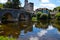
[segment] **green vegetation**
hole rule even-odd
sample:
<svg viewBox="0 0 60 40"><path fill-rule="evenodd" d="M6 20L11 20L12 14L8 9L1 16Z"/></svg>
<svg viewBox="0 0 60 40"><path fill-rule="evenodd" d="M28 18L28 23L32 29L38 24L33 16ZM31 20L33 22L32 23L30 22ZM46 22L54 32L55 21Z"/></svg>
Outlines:
<svg viewBox="0 0 60 40"><path fill-rule="evenodd" d="M21 6L21 2L18 0L12 0L12 3L11 1L7 1L4 5L4 8L10 8L19 9Z"/></svg>
<svg viewBox="0 0 60 40"><path fill-rule="evenodd" d="M44 14L40 12L37 12L37 14L35 14L35 17L33 14L32 21L35 21L46 20L48 19L48 14ZM49 17L50 18L51 18L50 14Z"/></svg>
<svg viewBox="0 0 60 40"><path fill-rule="evenodd" d="M37 21L37 18L35 14L33 14L32 19L32 21Z"/></svg>
<svg viewBox="0 0 60 40"><path fill-rule="evenodd" d="M19 8L21 6L21 2L18 0L13 0L13 8Z"/></svg>
<svg viewBox="0 0 60 40"><path fill-rule="evenodd" d="M56 20L55 20L53 24L54 27L58 29L59 32L60 30L60 21Z"/></svg>
<svg viewBox="0 0 60 40"><path fill-rule="evenodd" d="M17 40L15 38L11 38L2 36L0 36L0 40Z"/></svg>
<svg viewBox="0 0 60 40"><path fill-rule="evenodd" d="M32 21L37 21L37 18L36 17L32 17Z"/></svg>
<svg viewBox="0 0 60 40"><path fill-rule="evenodd" d="M4 8L12 8L12 2L6 2L6 4L4 4Z"/></svg>
<svg viewBox="0 0 60 40"><path fill-rule="evenodd" d="M42 14L40 17L40 19L47 20L48 18L48 14Z"/></svg>
<svg viewBox="0 0 60 40"><path fill-rule="evenodd" d="M57 9L60 13L60 6L57 7L52 10L55 11L53 10L57 11Z"/></svg>
<svg viewBox="0 0 60 40"><path fill-rule="evenodd" d="M1 2L0 4L0 8L3 8L3 4Z"/></svg>
<svg viewBox="0 0 60 40"><path fill-rule="evenodd" d="M55 16L57 20L60 20L60 12L59 12L58 13L57 12Z"/></svg>
<svg viewBox="0 0 60 40"><path fill-rule="evenodd" d="M3 24L6 24L7 22L7 18L4 16L2 16L2 20L1 18Z"/></svg>
<svg viewBox="0 0 60 40"><path fill-rule="evenodd" d="M41 12L37 12L37 20L40 20L40 17L42 13Z"/></svg>

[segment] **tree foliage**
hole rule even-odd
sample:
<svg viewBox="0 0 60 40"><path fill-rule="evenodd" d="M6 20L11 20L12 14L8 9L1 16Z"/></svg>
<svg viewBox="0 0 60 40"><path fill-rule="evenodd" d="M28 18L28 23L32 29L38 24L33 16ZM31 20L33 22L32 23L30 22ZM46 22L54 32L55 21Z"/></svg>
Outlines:
<svg viewBox="0 0 60 40"><path fill-rule="evenodd" d="M57 11L58 9L60 13L60 6L57 7L53 9L53 10Z"/></svg>
<svg viewBox="0 0 60 40"><path fill-rule="evenodd" d="M21 7L21 2L18 0L12 0L12 3L11 1L7 1L4 5L4 8L12 8L17 9Z"/></svg>
<svg viewBox="0 0 60 40"><path fill-rule="evenodd" d="M40 20L40 17L42 13L41 12L37 12L37 20Z"/></svg>
<svg viewBox="0 0 60 40"><path fill-rule="evenodd" d="M4 8L12 8L12 2L6 2L6 5L5 3Z"/></svg>
<svg viewBox="0 0 60 40"><path fill-rule="evenodd" d="M21 6L21 2L18 0L13 0L13 8L19 8Z"/></svg>
<svg viewBox="0 0 60 40"><path fill-rule="evenodd" d="M0 8L3 8L3 4L1 2L0 4Z"/></svg>

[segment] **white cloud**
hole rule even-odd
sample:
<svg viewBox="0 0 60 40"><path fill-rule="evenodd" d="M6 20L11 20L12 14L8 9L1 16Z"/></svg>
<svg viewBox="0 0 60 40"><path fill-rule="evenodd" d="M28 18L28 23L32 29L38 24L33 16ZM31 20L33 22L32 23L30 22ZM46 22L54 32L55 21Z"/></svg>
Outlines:
<svg viewBox="0 0 60 40"><path fill-rule="evenodd" d="M40 4L41 9L42 8L45 8L52 9L56 7L56 5L51 3L45 4L44 3Z"/></svg>
<svg viewBox="0 0 60 40"><path fill-rule="evenodd" d="M54 29L51 24L50 26L48 26L47 30L51 30Z"/></svg>
<svg viewBox="0 0 60 40"><path fill-rule="evenodd" d="M43 3L49 3L51 1L47 0L39 0Z"/></svg>
<svg viewBox="0 0 60 40"><path fill-rule="evenodd" d="M37 37L30 37L29 40L39 40L39 38Z"/></svg>
<svg viewBox="0 0 60 40"><path fill-rule="evenodd" d="M40 7L34 6L34 10L35 10Z"/></svg>
<svg viewBox="0 0 60 40"><path fill-rule="evenodd" d="M8 1L6 0L0 0L0 3L6 3Z"/></svg>
<svg viewBox="0 0 60 40"><path fill-rule="evenodd" d="M40 37L44 36L47 32L47 30L43 30L37 33L39 37Z"/></svg>

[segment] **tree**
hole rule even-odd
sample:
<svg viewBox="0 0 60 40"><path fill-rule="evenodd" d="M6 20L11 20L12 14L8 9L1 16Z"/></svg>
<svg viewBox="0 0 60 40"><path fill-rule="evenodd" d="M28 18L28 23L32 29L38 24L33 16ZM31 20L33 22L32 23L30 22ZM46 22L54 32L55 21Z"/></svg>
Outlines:
<svg viewBox="0 0 60 40"><path fill-rule="evenodd" d="M10 1L7 1L5 5L4 3L4 8L12 8L17 9L21 7L21 2L18 0L14 0Z"/></svg>
<svg viewBox="0 0 60 40"><path fill-rule="evenodd" d="M60 6L57 7L52 10L55 11L53 10L57 11L57 9L60 13Z"/></svg>
<svg viewBox="0 0 60 40"><path fill-rule="evenodd" d="M40 20L40 17L42 13L41 12L37 12L37 20Z"/></svg>
<svg viewBox="0 0 60 40"><path fill-rule="evenodd" d="M13 0L13 8L17 9L20 8L21 4L22 3L18 0Z"/></svg>
<svg viewBox="0 0 60 40"><path fill-rule="evenodd" d="M8 2L5 3L7 4L4 4L4 8L12 8L12 2L8 1Z"/></svg>

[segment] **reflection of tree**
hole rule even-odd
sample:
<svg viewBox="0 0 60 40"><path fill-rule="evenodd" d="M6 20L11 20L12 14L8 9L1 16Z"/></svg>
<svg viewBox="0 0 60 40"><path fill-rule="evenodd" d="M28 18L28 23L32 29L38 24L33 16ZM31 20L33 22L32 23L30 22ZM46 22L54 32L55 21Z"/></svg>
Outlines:
<svg viewBox="0 0 60 40"><path fill-rule="evenodd" d="M55 20L53 24L54 28L55 26L60 32L60 21Z"/></svg>
<svg viewBox="0 0 60 40"><path fill-rule="evenodd" d="M33 26L32 22L24 22L26 21L22 22L22 21L18 23L18 25L15 23L10 23L2 25L1 24L2 27L0 29L0 35L6 36L10 36L9 37L11 36L14 37L18 37L23 29L24 31L24 33L31 32L33 29L32 24Z"/></svg>
<svg viewBox="0 0 60 40"><path fill-rule="evenodd" d="M41 22L37 22L36 27L41 28L42 28L46 29L48 26L48 22L46 21L39 21Z"/></svg>
<svg viewBox="0 0 60 40"><path fill-rule="evenodd" d="M15 24L4 24L6 25L1 25L2 27L0 29L0 35L6 36L10 36L9 37L11 36L14 37L18 37L20 33L20 29L17 27L14 28L13 25ZM10 27L10 25L11 25L11 26Z"/></svg>

